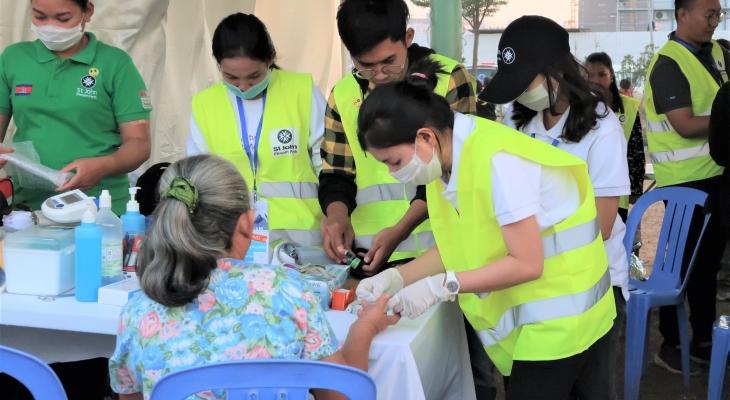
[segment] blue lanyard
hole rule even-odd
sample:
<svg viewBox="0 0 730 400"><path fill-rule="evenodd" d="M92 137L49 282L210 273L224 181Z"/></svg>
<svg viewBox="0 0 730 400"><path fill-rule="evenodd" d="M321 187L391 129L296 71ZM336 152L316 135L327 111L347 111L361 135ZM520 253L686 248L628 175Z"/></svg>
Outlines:
<svg viewBox="0 0 730 400"><path fill-rule="evenodd" d="M252 169L254 182L253 187L255 193L256 189L256 173L258 162L258 150L262 128L263 117L265 109L266 97L266 93L264 93L262 100L263 101L261 118L259 120L254 143L254 148L252 149L249 141L247 123L242 100L240 97L236 96L237 105L241 128L241 137L244 149L247 155Z"/></svg>
<svg viewBox="0 0 730 400"><path fill-rule="evenodd" d="M552 139L551 145L555 147L559 147L560 141L557 139ZM530 135L532 138L536 138L536 133L530 133Z"/></svg>

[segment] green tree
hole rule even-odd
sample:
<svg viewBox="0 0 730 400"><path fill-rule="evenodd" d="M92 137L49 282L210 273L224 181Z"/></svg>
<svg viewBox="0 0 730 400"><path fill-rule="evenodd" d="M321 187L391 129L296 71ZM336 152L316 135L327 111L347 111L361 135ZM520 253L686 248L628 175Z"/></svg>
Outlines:
<svg viewBox="0 0 730 400"><path fill-rule="evenodd" d="M635 75L634 75L636 68L636 62L631 54L626 54L621 62L621 68L618 72L622 78L627 78L634 82L635 80Z"/></svg>
<svg viewBox="0 0 730 400"><path fill-rule="evenodd" d="M477 77L478 71L478 50L480 35L480 28L484 20L487 16L491 16L495 14L501 6L507 4L508 0L462 0L462 17L467 23L474 34L472 61L472 74ZM432 0L412 0L413 4L422 7L430 7Z"/></svg>
<svg viewBox="0 0 730 400"><path fill-rule="evenodd" d="M637 79L642 79L645 75L651 61L657 48L656 46L652 46L652 44L647 44L644 49L640 54L636 62L636 69L635 73Z"/></svg>

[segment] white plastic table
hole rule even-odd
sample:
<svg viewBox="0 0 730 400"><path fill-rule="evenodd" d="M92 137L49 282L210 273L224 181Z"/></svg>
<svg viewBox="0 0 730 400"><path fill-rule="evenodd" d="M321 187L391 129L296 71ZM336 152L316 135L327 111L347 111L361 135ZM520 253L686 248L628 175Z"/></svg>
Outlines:
<svg viewBox="0 0 730 400"><path fill-rule="evenodd" d="M402 399L417 400L426 399L469 400L475 397L462 315L456 303L444 303L434 308L416 320L403 319L396 325L379 334L374 340L369 353L369 373L376 383L378 390L378 399ZM78 302L72 297L62 297L50 300L45 300L32 296L1 293L0 298L0 344L26 351L50 363L110 356L114 349L120 307ZM346 312L328 311L327 316L341 344L344 340L354 316Z"/></svg>

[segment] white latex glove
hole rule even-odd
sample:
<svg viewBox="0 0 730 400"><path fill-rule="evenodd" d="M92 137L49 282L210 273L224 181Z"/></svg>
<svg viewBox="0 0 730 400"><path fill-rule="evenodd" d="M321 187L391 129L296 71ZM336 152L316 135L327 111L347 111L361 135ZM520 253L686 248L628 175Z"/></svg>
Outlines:
<svg viewBox="0 0 730 400"><path fill-rule="evenodd" d="M388 302L388 308L401 315L412 319L416 318L425 312L432 306L436 304L447 300L453 301L456 296L449 292L444 285L445 279L445 272L420 280L406 287L394 295Z"/></svg>
<svg viewBox="0 0 730 400"><path fill-rule="evenodd" d="M402 277L395 267L384 271L372 277L362 280L358 285L356 291L357 298L371 303L374 302L384 294L393 295L403 288L404 282Z"/></svg>

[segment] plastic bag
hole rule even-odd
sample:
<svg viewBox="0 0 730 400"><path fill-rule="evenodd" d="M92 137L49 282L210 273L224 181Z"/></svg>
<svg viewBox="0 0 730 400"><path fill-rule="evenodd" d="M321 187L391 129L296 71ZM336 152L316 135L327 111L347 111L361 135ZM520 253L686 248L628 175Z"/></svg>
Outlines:
<svg viewBox="0 0 730 400"><path fill-rule="evenodd" d="M629 264L630 278L641 281L645 281L649 279L649 274L645 266L642 261L635 253L641 246L640 241L634 245L633 251L630 258Z"/></svg>
<svg viewBox="0 0 730 400"><path fill-rule="evenodd" d="M45 166L40 163L39 157L32 143L28 142L14 143L15 152L0 155L1 158L7 161L6 170L13 179L17 187L29 189L40 189L52 191L67 182L73 175L70 171L65 173Z"/></svg>

